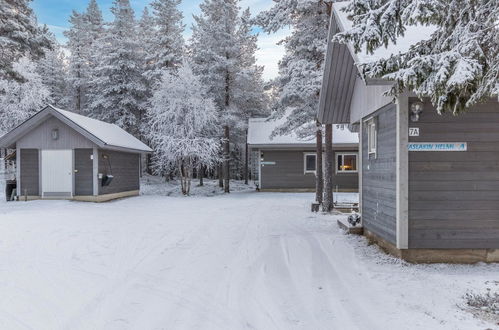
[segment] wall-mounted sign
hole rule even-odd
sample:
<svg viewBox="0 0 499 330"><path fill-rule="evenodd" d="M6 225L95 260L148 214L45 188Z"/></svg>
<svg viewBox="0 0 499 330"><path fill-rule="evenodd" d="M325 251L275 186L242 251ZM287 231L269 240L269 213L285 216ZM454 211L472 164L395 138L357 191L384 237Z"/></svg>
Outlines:
<svg viewBox="0 0 499 330"><path fill-rule="evenodd" d="M424 142L422 143L408 143L408 150L411 151L467 151L467 142L448 143L450 142Z"/></svg>
<svg viewBox="0 0 499 330"><path fill-rule="evenodd" d="M276 165L276 162L274 161L261 161L261 165Z"/></svg>
<svg viewBox="0 0 499 330"><path fill-rule="evenodd" d="M414 137L418 137L420 133L419 132L419 128L415 127L411 127L410 129L409 127L409 136Z"/></svg>

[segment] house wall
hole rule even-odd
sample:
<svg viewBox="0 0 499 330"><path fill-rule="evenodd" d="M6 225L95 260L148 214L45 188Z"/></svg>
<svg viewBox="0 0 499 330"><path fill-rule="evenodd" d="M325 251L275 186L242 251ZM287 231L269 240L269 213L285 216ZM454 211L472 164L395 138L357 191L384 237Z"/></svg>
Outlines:
<svg viewBox="0 0 499 330"><path fill-rule="evenodd" d="M95 145L90 141L55 117L51 117L43 122L27 134L17 141L17 148L50 149L63 149L86 148L93 148ZM52 140L52 130L57 128L59 131L59 136L58 140Z"/></svg>
<svg viewBox="0 0 499 330"><path fill-rule="evenodd" d="M356 78L352 99L350 105L350 122L355 123L372 113L385 106L392 103L392 97L388 97L383 95L392 86L384 85L366 85L363 79L358 76Z"/></svg>
<svg viewBox="0 0 499 330"><path fill-rule="evenodd" d="M20 149L20 159L21 163L20 172L20 186L17 193L20 197L25 195L29 196L38 196L40 191L40 180L39 171L40 167L39 162L39 150L35 149Z"/></svg>
<svg viewBox="0 0 499 330"><path fill-rule="evenodd" d="M484 104L477 105L467 113L456 116L450 114L438 115L429 102L425 102L423 111L418 122L409 122L409 127L417 127L421 130L419 137L409 137L409 142L467 142L467 152L409 152L409 248L499 248L499 103L495 100Z"/></svg>
<svg viewBox="0 0 499 330"><path fill-rule="evenodd" d="M284 190L303 189L315 190L315 175L312 173L304 173L304 153L315 153L315 149L301 149L299 150L262 150L263 155L263 161L268 162L275 162L275 165L263 165L261 168L261 189L280 189ZM333 175L333 186L340 191L354 191L358 190L358 173L340 173L336 174L334 170ZM350 148L335 148L334 152L347 152L358 153Z"/></svg>
<svg viewBox="0 0 499 330"><path fill-rule="evenodd" d="M376 156L368 154L368 142L366 125L364 125L361 133L362 137L362 201L361 205L362 209L362 218L364 227L369 231L379 236L392 244L396 244L396 106L391 104L382 108L373 114L374 117L377 122L377 151Z"/></svg>
<svg viewBox="0 0 499 330"><path fill-rule="evenodd" d="M99 173L106 175L112 174L114 178L110 185L102 188L101 182L103 180L99 180L99 195L108 194L139 190L140 186L139 182L140 176L140 154L105 150L99 150ZM109 161L102 156L107 154Z"/></svg>

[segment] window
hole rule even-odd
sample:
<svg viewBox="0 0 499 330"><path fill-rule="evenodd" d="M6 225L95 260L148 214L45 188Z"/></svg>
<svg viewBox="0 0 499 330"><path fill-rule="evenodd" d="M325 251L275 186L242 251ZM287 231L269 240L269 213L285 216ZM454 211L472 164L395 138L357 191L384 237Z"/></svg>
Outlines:
<svg viewBox="0 0 499 330"><path fill-rule="evenodd" d="M337 153L336 156L336 173L354 173L358 172L357 163L357 154L355 153Z"/></svg>
<svg viewBox="0 0 499 330"><path fill-rule="evenodd" d="M374 118L367 121L367 125L368 149L368 153L369 155L373 154L376 155L377 149L377 129L375 120Z"/></svg>
<svg viewBox="0 0 499 330"><path fill-rule="evenodd" d="M316 171L316 155L315 153L311 153L309 154L304 154L304 173L315 173Z"/></svg>

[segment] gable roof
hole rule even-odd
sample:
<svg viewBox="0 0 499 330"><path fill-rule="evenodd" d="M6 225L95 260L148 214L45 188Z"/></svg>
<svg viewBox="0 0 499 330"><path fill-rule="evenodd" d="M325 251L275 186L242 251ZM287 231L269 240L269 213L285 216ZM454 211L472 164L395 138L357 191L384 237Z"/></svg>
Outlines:
<svg viewBox="0 0 499 330"><path fill-rule="evenodd" d="M59 109L51 105L49 105L0 138L0 147L11 147L18 140L32 129L45 120L50 116L55 117L94 143L99 147L105 149L110 149L133 152L152 152L152 149L142 142L118 126L67 111Z"/></svg>
<svg viewBox="0 0 499 330"><path fill-rule="evenodd" d="M300 139L294 132L284 135L278 135L272 138L271 135L274 130L285 122L286 118L285 117L277 120L269 120L266 118L250 118L248 125L248 144L254 147L258 146L263 147L279 146L294 147L306 146L307 147L315 147L316 141L314 137L307 139ZM358 134L350 132L347 128L342 128L334 126L333 129L333 145L357 146L359 142Z"/></svg>
<svg viewBox="0 0 499 330"><path fill-rule="evenodd" d="M378 60L383 58L387 58L391 55L407 51L410 46L418 42L429 38L435 29L435 27L427 26L408 26L406 30L405 35L398 38L396 44L390 43L387 48L381 47L376 50L373 54L369 54L364 51L356 54L351 44L341 44L331 41L333 37L336 33L351 29L354 23L348 19L348 13L341 10L350 2L348 0L343 2L334 2L330 23L324 73L319 105L318 116L318 120L322 123L330 123L339 124L350 123L350 108L355 84L357 79L364 79L359 75L358 65ZM378 79L374 80L368 80L363 83L373 85L377 84L382 85L390 84L389 80Z"/></svg>

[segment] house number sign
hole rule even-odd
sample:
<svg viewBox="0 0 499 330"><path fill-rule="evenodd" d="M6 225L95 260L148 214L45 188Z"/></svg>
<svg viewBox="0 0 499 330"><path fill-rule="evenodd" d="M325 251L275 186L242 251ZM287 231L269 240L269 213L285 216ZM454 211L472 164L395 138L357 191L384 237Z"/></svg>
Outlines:
<svg viewBox="0 0 499 330"><path fill-rule="evenodd" d="M418 127L411 127L413 128L409 128L409 136L412 137L417 137L421 134L418 132L420 132Z"/></svg>

